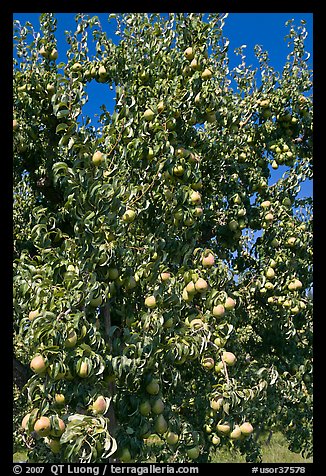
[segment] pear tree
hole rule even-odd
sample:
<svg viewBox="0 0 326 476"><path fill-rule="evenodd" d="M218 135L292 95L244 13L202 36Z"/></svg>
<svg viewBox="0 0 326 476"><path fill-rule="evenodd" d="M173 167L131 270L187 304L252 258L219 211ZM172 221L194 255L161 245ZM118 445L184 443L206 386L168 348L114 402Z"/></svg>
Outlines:
<svg viewBox="0 0 326 476"><path fill-rule="evenodd" d="M301 183L312 179L312 74L305 55L306 25L287 24L288 57L281 73L270 65L268 53L256 45L257 70L247 64L242 46L236 50L240 65L229 70L229 41L222 33L227 14L173 13L167 14L127 13L110 15L108 21L115 26L120 40L114 43L95 15L76 14L76 31L67 33L67 55L58 46L56 14L42 13L39 25L14 23L13 126L14 218L13 311L15 370L20 369L19 402L15 415L15 448L24 448L28 462L147 462L209 462L216 447L238 448L248 461L260 461L262 451L255 436L260 427L282 430L292 450L310 456L312 449L312 200L299 195ZM84 106L92 99L89 86L97 82L104 100L96 122L84 113ZM113 110L107 108L107 96L115 94ZM274 181L276 167L284 172Z"/></svg>

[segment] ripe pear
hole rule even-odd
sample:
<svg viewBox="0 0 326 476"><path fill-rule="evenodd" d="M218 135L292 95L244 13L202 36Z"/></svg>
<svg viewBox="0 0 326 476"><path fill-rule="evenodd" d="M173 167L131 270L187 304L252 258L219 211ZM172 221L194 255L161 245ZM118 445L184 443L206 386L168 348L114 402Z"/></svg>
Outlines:
<svg viewBox="0 0 326 476"><path fill-rule="evenodd" d="M191 69L196 71L197 70L201 67L200 66L196 58L193 58L190 64L190 67Z"/></svg>
<svg viewBox="0 0 326 476"><path fill-rule="evenodd" d="M24 416L24 417L21 423L21 428L24 430L26 430L30 416L32 414L28 413Z"/></svg>
<svg viewBox="0 0 326 476"><path fill-rule="evenodd" d="M275 276L275 272L273 268L271 267L270 267L266 270L266 274L265 272L267 278L269 279L273 279Z"/></svg>
<svg viewBox="0 0 326 476"><path fill-rule="evenodd" d="M44 359L42 355L37 355L32 359L30 363L30 367L33 372L37 374L42 374L45 372L46 368L47 367Z"/></svg>
<svg viewBox="0 0 326 476"><path fill-rule="evenodd" d="M213 435L211 440L214 445L219 445L221 441L221 440L217 435Z"/></svg>
<svg viewBox="0 0 326 476"><path fill-rule="evenodd" d="M65 396L61 393L56 393L54 399L56 404L60 406L64 405L66 400L65 401Z"/></svg>
<svg viewBox="0 0 326 476"><path fill-rule="evenodd" d="M33 320L40 315L40 314L38 310L33 310L35 311L30 311L28 317L31 322Z"/></svg>
<svg viewBox="0 0 326 476"><path fill-rule="evenodd" d="M160 275L162 283L163 282L167 281L171 278L171 274L168 272L162 272Z"/></svg>
<svg viewBox="0 0 326 476"><path fill-rule="evenodd" d="M49 53L45 48L43 44L41 48L39 51L39 53L42 57L47 58L48 58L49 54Z"/></svg>
<svg viewBox="0 0 326 476"><path fill-rule="evenodd" d="M202 361L202 366L207 369L210 370L214 367L215 363L213 358L209 357L205 357Z"/></svg>
<svg viewBox="0 0 326 476"><path fill-rule="evenodd" d="M193 281L190 281L186 286L186 290L189 295L194 295L196 291L195 285Z"/></svg>
<svg viewBox="0 0 326 476"><path fill-rule="evenodd" d="M289 247L293 247L295 245L296 239L296 238L292 236L293 237L288 238L287 243L287 244Z"/></svg>
<svg viewBox="0 0 326 476"><path fill-rule="evenodd" d="M239 425L235 425L234 429L232 430L230 434L230 438L233 440L238 440L242 435L241 429L240 429Z"/></svg>
<svg viewBox="0 0 326 476"><path fill-rule="evenodd" d="M104 159L104 157L102 153L103 152L97 151L93 154L92 158L92 162L95 166L99 166L102 162Z"/></svg>
<svg viewBox="0 0 326 476"><path fill-rule="evenodd" d="M145 298L145 306L151 309L155 308L156 306L156 300L155 296L151 295L153 296L149 296Z"/></svg>
<svg viewBox="0 0 326 476"><path fill-rule="evenodd" d="M234 309L236 305L236 301L230 297L227 297L225 301L224 306L226 310L230 310Z"/></svg>
<svg viewBox="0 0 326 476"><path fill-rule="evenodd" d="M199 106L201 102L202 98L201 97L200 91L195 97L194 101L197 106Z"/></svg>
<svg viewBox="0 0 326 476"><path fill-rule="evenodd" d="M191 61L194 57L194 52L192 47L188 47L184 52L184 56L185 56L187 60Z"/></svg>
<svg viewBox="0 0 326 476"><path fill-rule="evenodd" d="M222 361L221 361L217 363L214 368L215 373L219 374L220 373L224 370L224 366Z"/></svg>
<svg viewBox="0 0 326 476"><path fill-rule="evenodd" d="M214 317L223 317L225 313L225 308L222 304L218 304L218 305L213 307L212 313Z"/></svg>
<svg viewBox="0 0 326 476"><path fill-rule="evenodd" d="M202 265L205 267L210 267L214 265L215 259L214 255L213 254L209 252L209 253L203 256L202 259Z"/></svg>
<svg viewBox="0 0 326 476"><path fill-rule="evenodd" d="M195 318L190 321L190 327L194 329L199 329L203 327L204 325L203 320L199 318Z"/></svg>
<svg viewBox="0 0 326 476"><path fill-rule="evenodd" d="M193 294L189 294L186 289L187 288L184 288L182 293L182 297L184 301L189 302L191 302L193 299Z"/></svg>
<svg viewBox="0 0 326 476"><path fill-rule="evenodd" d="M73 64L71 68L73 72L78 72L82 70L82 65L78 62L77 62Z"/></svg>
<svg viewBox="0 0 326 476"><path fill-rule="evenodd" d="M102 396L98 396L96 400L94 401L92 405L92 409L95 414L104 414L106 410L107 406L107 404L106 399Z"/></svg>
<svg viewBox="0 0 326 476"><path fill-rule="evenodd" d="M221 408L223 404L223 397L218 397L220 398L215 398L210 401L210 405L211 409L215 411L219 411Z"/></svg>
<svg viewBox="0 0 326 476"><path fill-rule="evenodd" d="M223 435L228 435L230 433L231 429L230 424L226 422L222 423L220 423L216 425L216 429L218 432L219 433Z"/></svg>
<svg viewBox="0 0 326 476"><path fill-rule="evenodd" d="M48 436L50 434L51 428L51 423L49 418L44 416L42 416L35 422L34 426L34 430L39 436L44 437Z"/></svg>
<svg viewBox="0 0 326 476"><path fill-rule="evenodd" d="M222 357L224 362L229 366L233 366L237 360L235 355L233 353L229 352L223 352Z"/></svg>
<svg viewBox="0 0 326 476"><path fill-rule="evenodd" d="M49 83L48 85L47 83L46 89L49 94L49 95L53 95L55 91L55 85L53 83Z"/></svg>
<svg viewBox="0 0 326 476"><path fill-rule="evenodd" d="M13 119L13 131L16 131L19 127L19 125L16 119Z"/></svg>
<svg viewBox="0 0 326 476"><path fill-rule="evenodd" d="M199 192L195 191L193 191L190 196L190 200L193 205L198 205L200 204L202 200L201 195Z"/></svg>
<svg viewBox="0 0 326 476"><path fill-rule="evenodd" d="M253 427L249 422L245 422L240 425L240 427L241 433L245 436L249 436L253 431Z"/></svg>
<svg viewBox="0 0 326 476"><path fill-rule="evenodd" d="M294 280L295 290L303 288L301 287L303 286L301 281L297 279Z"/></svg>
<svg viewBox="0 0 326 476"><path fill-rule="evenodd" d="M202 73L201 75L202 79L206 80L211 79L211 78L213 74L211 70L207 68L205 68L205 69Z"/></svg>
<svg viewBox="0 0 326 476"><path fill-rule="evenodd" d="M101 65L98 72L100 76L106 76L107 72L105 66L103 65Z"/></svg>
<svg viewBox="0 0 326 476"><path fill-rule="evenodd" d="M157 106L158 113L162 113L164 110L165 106L163 101L160 101Z"/></svg>
<svg viewBox="0 0 326 476"><path fill-rule="evenodd" d="M203 213L203 208L199 207L195 207L194 211L194 215L197 216L201 216Z"/></svg>
<svg viewBox="0 0 326 476"><path fill-rule="evenodd" d="M195 284L195 288L197 292L204 293L208 288L208 284L203 278L199 278L196 282Z"/></svg>
<svg viewBox="0 0 326 476"><path fill-rule="evenodd" d="M264 220L268 222L272 222L274 218L274 215L271 213L267 213L266 215L265 213Z"/></svg>
<svg viewBox="0 0 326 476"><path fill-rule="evenodd" d="M179 177L183 175L185 170L184 171L184 167L181 165L176 165L173 169L173 174Z"/></svg>

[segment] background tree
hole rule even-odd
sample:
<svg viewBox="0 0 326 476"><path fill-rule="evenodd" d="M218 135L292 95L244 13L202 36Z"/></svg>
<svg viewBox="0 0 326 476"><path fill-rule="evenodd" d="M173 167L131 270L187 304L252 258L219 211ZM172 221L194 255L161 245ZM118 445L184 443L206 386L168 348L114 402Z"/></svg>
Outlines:
<svg viewBox="0 0 326 476"><path fill-rule="evenodd" d="M40 16L41 33L15 22L14 96L13 100L14 162L14 333L16 367L20 372L20 406L15 425L15 443L28 449L28 461L105 461L108 457L143 462L154 456L158 462L208 461L213 445L236 445L250 462L260 459L260 448L252 433L262 425L283 430L293 450L312 455L312 299L307 295L312 286L312 199L297 199L301 183L312 176L312 81L304 50L305 27L288 24L289 55L282 72L276 72L269 64L268 53L256 46L259 71L247 67L242 47L237 50L241 62L232 72L228 68L228 40L223 36L224 14L210 14L206 21L201 14L133 14L112 15L122 38L117 46L106 35L96 17L78 14L76 32L66 35L69 46L66 63L58 59L55 15L48 13ZM103 105L97 129L81 111L88 99L85 86L93 80L116 90L115 107L112 115ZM285 164L287 170L275 184L269 184L271 170ZM162 445L148 445L148 437L155 433ZM89 55L90 31L97 54Z"/></svg>

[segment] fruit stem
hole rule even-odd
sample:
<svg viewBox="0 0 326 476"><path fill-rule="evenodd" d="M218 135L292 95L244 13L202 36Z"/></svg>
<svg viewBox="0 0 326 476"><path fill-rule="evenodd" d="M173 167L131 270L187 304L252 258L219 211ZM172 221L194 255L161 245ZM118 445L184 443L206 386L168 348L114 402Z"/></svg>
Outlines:
<svg viewBox="0 0 326 476"><path fill-rule="evenodd" d="M67 316L71 311L71 309L69 309L64 312L59 313L58 317L57 315L57 320L60 320L63 316Z"/></svg>

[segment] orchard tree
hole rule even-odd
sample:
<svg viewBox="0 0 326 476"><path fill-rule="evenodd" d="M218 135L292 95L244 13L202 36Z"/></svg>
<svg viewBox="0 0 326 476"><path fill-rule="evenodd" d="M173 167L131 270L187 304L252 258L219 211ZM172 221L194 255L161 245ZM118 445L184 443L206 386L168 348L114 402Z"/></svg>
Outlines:
<svg viewBox="0 0 326 476"><path fill-rule="evenodd" d="M58 55L55 15L49 12L40 15L40 31L14 21L13 129L14 179L14 356L18 397L14 431L16 447L25 448L30 462L102 462L109 459L125 462L207 462L215 447L237 447L249 461L260 461L260 448L255 435L260 428L281 430L287 437L291 449L310 457L312 450L312 224L312 199L298 197L302 183L312 178L312 81L304 45L307 34L305 26L287 22L289 55L281 73L270 66L268 53L255 46L257 69L247 66L243 47L238 48L239 66L229 70L228 41L223 35L224 14L174 13L166 14L128 13L108 16L121 39L116 45L106 34L97 17L76 14L76 31L67 35L67 58ZM87 87L93 80L101 85L104 104L113 89L116 101L112 112L103 105L96 126L82 111L88 100ZM275 181L275 169L281 166L284 173Z"/></svg>

